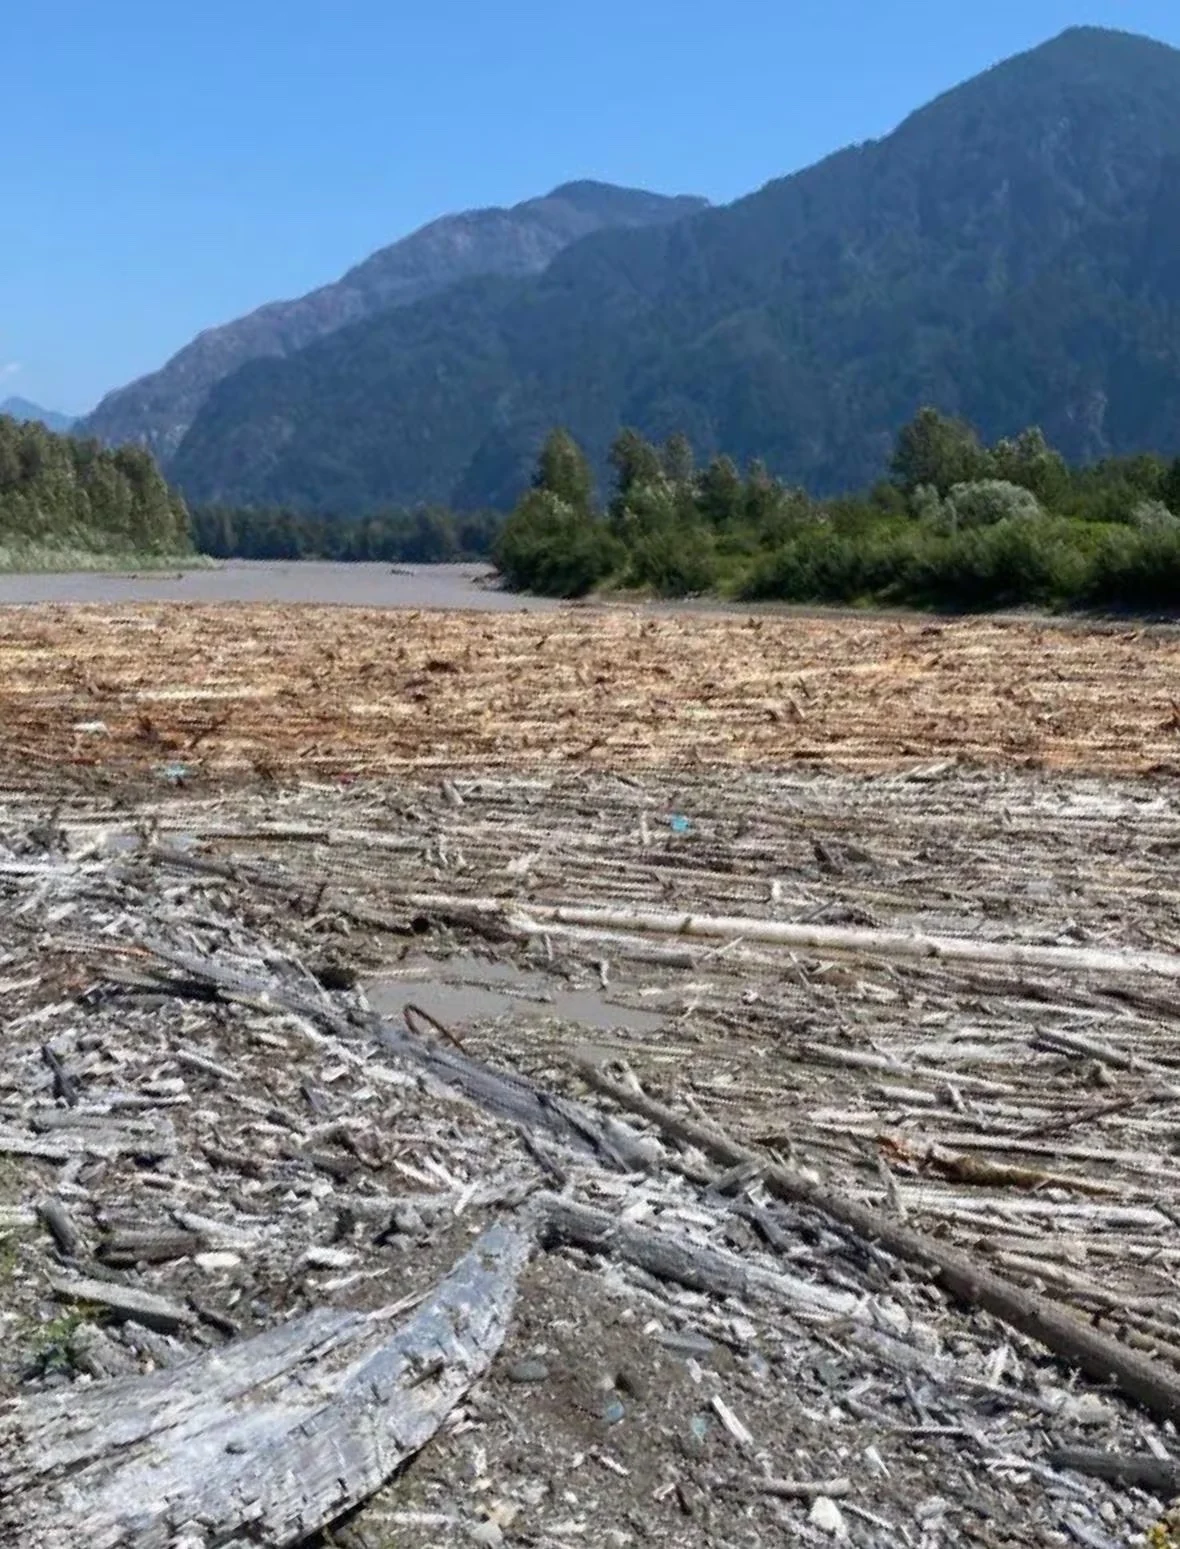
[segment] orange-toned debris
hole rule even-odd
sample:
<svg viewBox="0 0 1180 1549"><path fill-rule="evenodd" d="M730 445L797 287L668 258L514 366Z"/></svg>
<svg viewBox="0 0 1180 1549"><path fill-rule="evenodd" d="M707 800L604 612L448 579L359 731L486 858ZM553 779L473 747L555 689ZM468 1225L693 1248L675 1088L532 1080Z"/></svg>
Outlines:
<svg viewBox="0 0 1180 1549"><path fill-rule="evenodd" d="M302 605L150 605L10 608L0 611L0 721L5 775L89 769L134 775L174 762L206 778L268 773L282 778L376 774L408 767L523 767L564 762L618 768L733 764L771 768L806 759L853 770L875 770L915 760L963 757L992 763L1135 773L1180 760L1175 694L1180 678L1180 639L1166 631L1062 629L1046 623L658 613L649 610L573 608L545 614L411 612Z"/></svg>

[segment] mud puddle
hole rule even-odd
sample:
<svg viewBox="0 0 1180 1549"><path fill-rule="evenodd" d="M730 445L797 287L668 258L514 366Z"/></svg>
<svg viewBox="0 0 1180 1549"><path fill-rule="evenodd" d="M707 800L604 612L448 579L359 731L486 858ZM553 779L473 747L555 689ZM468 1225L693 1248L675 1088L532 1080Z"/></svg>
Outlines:
<svg viewBox="0 0 1180 1549"><path fill-rule="evenodd" d="M665 1027L666 1011L619 1004L605 991L565 987L546 975L500 961L487 961L471 956L456 956L444 962L428 958L409 963L399 974L378 976L364 984L372 1007L384 1017L399 1017L407 1005L416 1005L448 1025L463 1026L508 1015L573 1022L591 1030L654 1033Z"/></svg>

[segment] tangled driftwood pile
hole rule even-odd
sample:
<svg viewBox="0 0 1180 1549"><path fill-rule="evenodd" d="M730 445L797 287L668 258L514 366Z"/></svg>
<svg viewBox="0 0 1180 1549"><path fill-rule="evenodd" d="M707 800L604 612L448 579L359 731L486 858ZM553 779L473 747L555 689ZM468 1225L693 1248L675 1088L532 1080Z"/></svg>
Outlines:
<svg viewBox="0 0 1180 1549"><path fill-rule="evenodd" d="M337 1543L592 1543L1127 1544L1180 1495L1180 1237L1179 897L1165 879L1180 836L1172 786L970 774L939 766L901 777L477 778L194 800L161 797L131 813L80 801L52 812L14 796L0 814L0 967L6 1005L0 1087L0 1463L6 1531L31 1545L294 1543L332 1523Z"/></svg>
<svg viewBox="0 0 1180 1549"><path fill-rule="evenodd" d="M1180 766L1180 635L1133 628L1081 631L1034 623L652 614L641 609L566 609L550 614L467 614L307 607L195 605L8 609L0 619L0 772L40 767L54 790L64 778L165 777L174 769L191 781L259 773L293 781L347 773L371 778L394 769L530 769L539 761L609 769L733 765L778 768L819 760L848 769L885 769L906 761L961 756L1015 764L1118 772Z"/></svg>

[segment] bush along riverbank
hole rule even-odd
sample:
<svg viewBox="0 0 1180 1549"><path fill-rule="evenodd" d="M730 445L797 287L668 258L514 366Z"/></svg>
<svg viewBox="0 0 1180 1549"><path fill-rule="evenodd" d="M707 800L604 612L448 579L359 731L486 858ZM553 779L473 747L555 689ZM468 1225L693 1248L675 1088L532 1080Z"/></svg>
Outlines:
<svg viewBox="0 0 1180 1549"><path fill-rule="evenodd" d="M496 543L495 560L510 587L564 597L611 589L674 597L713 593L738 599L971 610L1016 607L1171 612L1180 606L1180 462L1146 454L1072 469L1035 428L988 446L963 422L924 408L898 435L887 478L863 494L822 501L784 484L757 462L743 472L723 455L698 468L687 439L677 435L658 448L630 429L617 437L610 456L616 485L604 507L596 503L587 460L569 434L555 430L544 444L532 486L514 509Z"/></svg>

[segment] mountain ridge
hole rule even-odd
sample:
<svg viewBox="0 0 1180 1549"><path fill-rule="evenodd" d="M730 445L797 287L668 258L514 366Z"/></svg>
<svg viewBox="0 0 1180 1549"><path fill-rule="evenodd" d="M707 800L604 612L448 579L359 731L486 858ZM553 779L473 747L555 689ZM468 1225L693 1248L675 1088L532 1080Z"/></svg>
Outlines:
<svg viewBox="0 0 1180 1549"><path fill-rule="evenodd" d="M0 416L6 416L20 422L39 421L52 431L59 433L69 429L76 423L73 417L46 408L18 395L12 395L0 402Z"/></svg>
<svg viewBox="0 0 1180 1549"><path fill-rule="evenodd" d="M145 445L166 465L213 386L224 376L252 360L287 355L340 328L388 308L412 302L462 279L488 273L529 274L539 272L569 243L601 227L673 220L708 203L693 196L667 196L581 179L510 207L491 206L442 216L363 259L335 281L294 299L266 303L241 317L202 331L158 370L108 394L78 428L109 443L133 441Z"/></svg>
<svg viewBox="0 0 1180 1549"><path fill-rule="evenodd" d="M280 362L254 362L217 385L179 448L173 471L191 497L354 512L430 499L468 506L512 504L547 428L561 422L587 447L601 475L607 446L622 423L657 439L682 429L703 452L764 459L774 472L823 494L865 483L882 473L896 431L923 402L969 417L990 440L1036 422L1075 461L1139 448L1180 449L1180 247L1180 52L1136 35L1081 27L988 70L908 115L890 135L845 149L736 201L656 228L600 231L568 246L536 277L462 282L437 295L345 328Z"/></svg>

